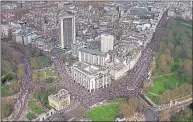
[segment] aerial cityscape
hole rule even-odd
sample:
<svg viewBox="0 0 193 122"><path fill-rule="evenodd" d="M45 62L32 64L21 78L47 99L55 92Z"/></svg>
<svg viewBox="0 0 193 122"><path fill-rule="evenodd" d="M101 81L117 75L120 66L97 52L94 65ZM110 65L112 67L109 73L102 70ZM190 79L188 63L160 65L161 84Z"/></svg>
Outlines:
<svg viewBox="0 0 193 122"><path fill-rule="evenodd" d="M173 2L163 1L153 1L149 2L143 1L72 1L68 0L62 1L1 1L1 108L1 121L113 121L117 122L128 121L193 121L192 110L193 110L192 95L192 1L177 1Z"/></svg>

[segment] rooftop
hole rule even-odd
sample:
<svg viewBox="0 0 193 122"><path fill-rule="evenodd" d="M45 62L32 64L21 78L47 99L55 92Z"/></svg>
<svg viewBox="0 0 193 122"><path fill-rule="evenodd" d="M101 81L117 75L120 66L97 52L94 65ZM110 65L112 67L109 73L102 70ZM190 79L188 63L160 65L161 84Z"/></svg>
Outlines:
<svg viewBox="0 0 193 122"><path fill-rule="evenodd" d="M82 62L77 62L76 64L75 62L75 67L81 71L85 74L92 75L94 75L102 73L103 74L104 72L105 74L107 70L102 68L103 67L101 67L94 65L90 65L86 63Z"/></svg>
<svg viewBox="0 0 193 122"><path fill-rule="evenodd" d="M52 94L47 97L49 97L56 101L58 101L62 100L66 98L68 94L68 91L64 90L66 89L61 89L58 93L54 95Z"/></svg>
<svg viewBox="0 0 193 122"><path fill-rule="evenodd" d="M107 54L108 53L104 53L99 50L101 49L92 49L86 48L83 48L79 49L79 51L92 54L93 55L95 55L106 56Z"/></svg>

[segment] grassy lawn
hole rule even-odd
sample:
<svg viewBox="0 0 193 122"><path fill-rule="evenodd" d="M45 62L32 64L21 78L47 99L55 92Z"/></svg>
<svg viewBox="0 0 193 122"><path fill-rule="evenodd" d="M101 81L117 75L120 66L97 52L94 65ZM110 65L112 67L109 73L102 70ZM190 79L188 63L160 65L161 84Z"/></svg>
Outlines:
<svg viewBox="0 0 193 122"><path fill-rule="evenodd" d="M114 121L118 113L118 106L117 104L114 104L110 105L102 106L94 108L91 112L88 113L87 117L93 121Z"/></svg>
<svg viewBox="0 0 193 122"><path fill-rule="evenodd" d="M45 71L42 71L38 74L40 74L40 82L43 83L52 83L58 80L59 80L59 76L57 75L55 70L49 70Z"/></svg>
<svg viewBox="0 0 193 122"><path fill-rule="evenodd" d="M189 29L192 29L192 25L182 22L181 21L180 25Z"/></svg>
<svg viewBox="0 0 193 122"><path fill-rule="evenodd" d="M159 103L157 96L158 96L163 93L167 90L169 89L173 89L176 88L177 79L176 74L171 74L173 75L159 77L159 78L154 79L153 87L151 87L150 91L148 93L148 97L154 101L155 103ZM184 81L183 77L180 77L179 80L178 85L180 85L184 83Z"/></svg>
<svg viewBox="0 0 193 122"><path fill-rule="evenodd" d="M38 56L34 57L31 57L30 60L35 59L36 59L38 66L39 69L46 67L51 66L51 61L48 57L44 56Z"/></svg>
<svg viewBox="0 0 193 122"><path fill-rule="evenodd" d="M157 59L159 55L160 54L167 48L169 49L172 55L170 55L174 60L174 62L172 64L168 63L167 66L168 67L170 72L167 73L173 73L172 75L159 77L160 78L152 79L153 83L152 87L148 90L148 97L154 101L155 103L159 104L159 99L161 99L164 101L161 97L168 94L176 88L176 86L178 87L187 82L187 78L185 73L182 69L181 65L184 61L185 60L191 58L191 45L190 47L192 40L191 41L192 35L192 25L189 24L180 20L170 19L172 20L169 20L166 28L168 28L171 33L172 34L168 34L167 40L162 42L166 45L166 47L158 51L154 51L156 59L156 66L154 73L158 76L162 74L166 74L166 72L160 70L161 66L160 67L159 62ZM175 46L175 50L172 49L172 45L168 44L170 43L173 44L174 48ZM173 95L169 98L175 98ZM180 50L178 53L178 46ZM178 73L178 77L177 75Z"/></svg>
<svg viewBox="0 0 193 122"><path fill-rule="evenodd" d="M46 67L51 65L51 60L47 57L43 56L39 56L37 57L36 58L36 59L41 68Z"/></svg>
<svg viewBox="0 0 193 122"><path fill-rule="evenodd" d="M9 88L9 86L7 85L2 85L1 88L1 96L4 97L10 95L8 94Z"/></svg>
<svg viewBox="0 0 193 122"><path fill-rule="evenodd" d="M36 118L36 115L30 112L26 115L26 117L27 119L32 120Z"/></svg>
<svg viewBox="0 0 193 122"><path fill-rule="evenodd" d="M154 84L150 91L151 92L157 94L161 94L168 89L168 85L174 86L174 88L176 84L176 80L177 80L175 75L171 75L169 76L165 76L157 78L154 80Z"/></svg>
<svg viewBox="0 0 193 122"><path fill-rule="evenodd" d="M45 73L46 72L42 71L40 73L39 71L40 79L41 80L43 80L46 76L45 77Z"/></svg>
<svg viewBox="0 0 193 122"><path fill-rule="evenodd" d="M53 76L53 72L56 72L52 70L48 70L50 71L46 71L46 76L48 77L52 77Z"/></svg>
<svg viewBox="0 0 193 122"><path fill-rule="evenodd" d="M30 102L28 105L29 108L35 113L39 115L43 113L43 112L42 108L41 108L34 103Z"/></svg>
<svg viewBox="0 0 193 122"><path fill-rule="evenodd" d="M43 89L33 93L33 97L38 100L38 101L42 103L42 105L48 108L50 108L48 100L48 97L49 95L57 93L57 91L56 86L52 85L54 86L49 87L51 88Z"/></svg>
<svg viewBox="0 0 193 122"><path fill-rule="evenodd" d="M54 86L51 88L47 89L42 92L41 101L43 105L49 108L50 107L49 104L48 100L48 96L52 94L55 94L57 91L55 86Z"/></svg>
<svg viewBox="0 0 193 122"><path fill-rule="evenodd" d="M2 84L1 89L1 96L4 97L11 96L17 93L18 92L20 91L18 90L13 90L11 86L10 85ZM17 85L17 87L18 87L18 86Z"/></svg>
<svg viewBox="0 0 193 122"><path fill-rule="evenodd" d="M127 98L115 98L109 101L111 102L115 102L120 103L128 101L127 100Z"/></svg>

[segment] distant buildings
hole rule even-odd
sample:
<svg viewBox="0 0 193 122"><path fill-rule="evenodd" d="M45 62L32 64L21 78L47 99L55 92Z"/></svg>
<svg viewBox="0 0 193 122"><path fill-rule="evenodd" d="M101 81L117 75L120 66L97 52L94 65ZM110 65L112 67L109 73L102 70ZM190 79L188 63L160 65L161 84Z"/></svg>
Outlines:
<svg viewBox="0 0 193 122"><path fill-rule="evenodd" d="M73 51L72 51L74 56L77 57L79 56L79 49L86 47L87 47L88 44L87 43L83 41L79 42L77 39L76 42L73 46Z"/></svg>
<svg viewBox="0 0 193 122"><path fill-rule="evenodd" d="M80 59L72 67L72 73L74 81L91 91L100 87L106 87L106 80L98 80L101 78L111 77L112 79L116 80L126 74L128 70L131 70L135 65L141 55L142 50L151 39L153 32L155 32L156 27L164 11L170 6L171 6L168 13L169 16L175 16L180 13L183 18L191 17L192 9L192 5L189 3L177 2L179 3L173 2L172 6L165 2L148 2L148 4L144 4L140 2L109 2L102 7L85 7L82 2L78 3L66 2L41 3L26 4L26 7L32 7L27 14L22 15L22 20L32 25L31 28L36 28L38 35L34 35L37 33L32 33L27 28L22 28L20 24L11 23L16 27L11 28L13 35L18 43L27 44L31 43L36 48L46 51L52 50L53 52L62 53L71 53ZM17 19L15 21L13 12L1 12L4 22L12 22L10 21L18 22ZM3 31L2 35L7 35L7 30L5 26ZM59 47L54 48L56 44L55 42L61 43ZM67 15L67 13L73 13L73 15ZM112 82L109 79L107 84ZM75 21L75 16L76 18L76 24Z"/></svg>
<svg viewBox="0 0 193 122"><path fill-rule="evenodd" d="M1 37L8 37L9 33L9 26L7 25L1 25Z"/></svg>
<svg viewBox="0 0 193 122"><path fill-rule="evenodd" d="M58 93L54 95L52 94L48 96L49 105L56 109L56 110L60 110L66 108L69 104L70 106L70 94L68 93L69 92L63 89L61 89Z"/></svg>
<svg viewBox="0 0 193 122"><path fill-rule="evenodd" d="M73 47L73 43L75 43L75 33L76 35L75 30L75 16L65 16L65 17L61 19L61 48L65 48L72 49Z"/></svg>
<svg viewBox="0 0 193 122"><path fill-rule="evenodd" d="M41 50L46 51L50 51L54 48L55 48L56 43L56 39L53 37L45 36L42 36L38 37L33 40L32 41L31 43L34 48L39 48Z"/></svg>
<svg viewBox="0 0 193 122"><path fill-rule="evenodd" d="M22 26L16 29L13 33L13 35L14 39L12 39L16 41L16 43L18 43L26 45L30 44L33 39L37 37L38 34L37 33L35 29L33 28L27 27L22 25Z"/></svg>

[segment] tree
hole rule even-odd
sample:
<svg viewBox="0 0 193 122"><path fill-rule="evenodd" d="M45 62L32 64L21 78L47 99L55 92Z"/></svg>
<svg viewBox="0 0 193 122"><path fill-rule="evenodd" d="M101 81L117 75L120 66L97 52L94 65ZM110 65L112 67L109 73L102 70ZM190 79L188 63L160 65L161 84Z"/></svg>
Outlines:
<svg viewBox="0 0 193 122"><path fill-rule="evenodd" d="M128 105L127 103L121 103L119 107L119 110L121 114L122 114L127 118L132 117L134 115L135 111L136 110L132 109L133 107Z"/></svg>
<svg viewBox="0 0 193 122"><path fill-rule="evenodd" d="M191 40L190 42L187 40L183 40L181 43L182 48L184 52L183 51L184 55L185 53L184 58L186 58L192 59L192 44Z"/></svg>
<svg viewBox="0 0 193 122"><path fill-rule="evenodd" d="M9 90L13 90L9 92L13 93L18 92L20 90L20 86L19 82L15 81L12 81L10 85L10 86Z"/></svg>
<svg viewBox="0 0 193 122"><path fill-rule="evenodd" d="M151 87L146 81L143 88L143 90L146 94L151 88Z"/></svg>
<svg viewBox="0 0 193 122"><path fill-rule="evenodd" d="M169 40L168 45L168 50L169 48L170 52L174 52L173 51L175 47L173 43L174 42L170 42Z"/></svg>
<svg viewBox="0 0 193 122"><path fill-rule="evenodd" d="M180 94L182 95L180 96L184 96L192 94L192 85L188 84L189 83L185 83L183 84L179 87L181 92Z"/></svg>
<svg viewBox="0 0 193 122"><path fill-rule="evenodd" d="M188 80L192 81L192 61L188 59L184 60L186 61L183 61L182 65L183 71L184 71L186 76Z"/></svg>
<svg viewBox="0 0 193 122"><path fill-rule="evenodd" d="M137 110L138 112L143 113L148 110L146 103L141 99L138 100Z"/></svg>
<svg viewBox="0 0 193 122"><path fill-rule="evenodd" d="M32 69L38 69L39 67L39 66L35 58L32 58L30 61L30 62Z"/></svg>
<svg viewBox="0 0 193 122"><path fill-rule="evenodd" d="M126 117L128 118L133 116L137 110L137 106L139 105L139 102L137 98L134 98L130 99L126 102L128 103L121 103L119 107L120 114L122 114Z"/></svg>
<svg viewBox="0 0 193 122"><path fill-rule="evenodd" d="M23 78L25 78L25 70L22 64L19 64L18 67L17 75L20 80Z"/></svg>
<svg viewBox="0 0 193 122"><path fill-rule="evenodd" d="M162 41L161 43L160 41L160 51L161 53L164 49L165 51L166 46L167 47L166 43Z"/></svg>
<svg viewBox="0 0 193 122"><path fill-rule="evenodd" d="M163 71L165 74L168 70L167 63L166 61L162 59L160 63L160 67L161 71Z"/></svg>
<svg viewBox="0 0 193 122"><path fill-rule="evenodd" d="M183 50L181 46L179 45L177 45L175 49L175 57L179 57L177 56L181 57Z"/></svg>
<svg viewBox="0 0 193 122"><path fill-rule="evenodd" d="M8 41L12 41L12 33L10 28L8 31L8 39L7 37Z"/></svg>
<svg viewBox="0 0 193 122"><path fill-rule="evenodd" d="M174 35L172 30L170 30L168 34L168 41L173 41L174 39Z"/></svg>
<svg viewBox="0 0 193 122"><path fill-rule="evenodd" d="M160 68L162 72L167 73L168 73L169 69L168 68L168 63L173 63L173 58L170 56L165 54L161 54L160 57L159 64L159 68Z"/></svg>
<svg viewBox="0 0 193 122"><path fill-rule="evenodd" d="M11 114L12 110L12 104L4 103L2 104L1 105L1 117L2 119L9 116Z"/></svg>
<svg viewBox="0 0 193 122"><path fill-rule="evenodd" d="M15 64L19 64L21 62L20 59L20 54L17 52L13 51L11 54L12 60Z"/></svg>
<svg viewBox="0 0 193 122"><path fill-rule="evenodd" d="M41 93L41 89L38 87L39 88L34 88L33 90L33 94L34 98L39 99L41 98L40 93Z"/></svg>
<svg viewBox="0 0 193 122"><path fill-rule="evenodd" d="M37 72L34 72L32 76L33 82L39 83L39 76Z"/></svg>
<svg viewBox="0 0 193 122"><path fill-rule="evenodd" d="M170 113L169 109L165 110L164 110L159 113L159 121L170 121L170 115L169 111Z"/></svg>
<svg viewBox="0 0 193 122"><path fill-rule="evenodd" d="M169 55L167 55L167 63L172 64L174 61L173 57L172 57Z"/></svg>
<svg viewBox="0 0 193 122"><path fill-rule="evenodd" d="M1 65L3 70L7 72L12 72L13 71L11 63L5 60L2 60L2 65Z"/></svg>
<svg viewBox="0 0 193 122"><path fill-rule="evenodd" d="M171 54L169 49L167 47L164 51L165 54L169 56L171 55L169 54Z"/></svg>

